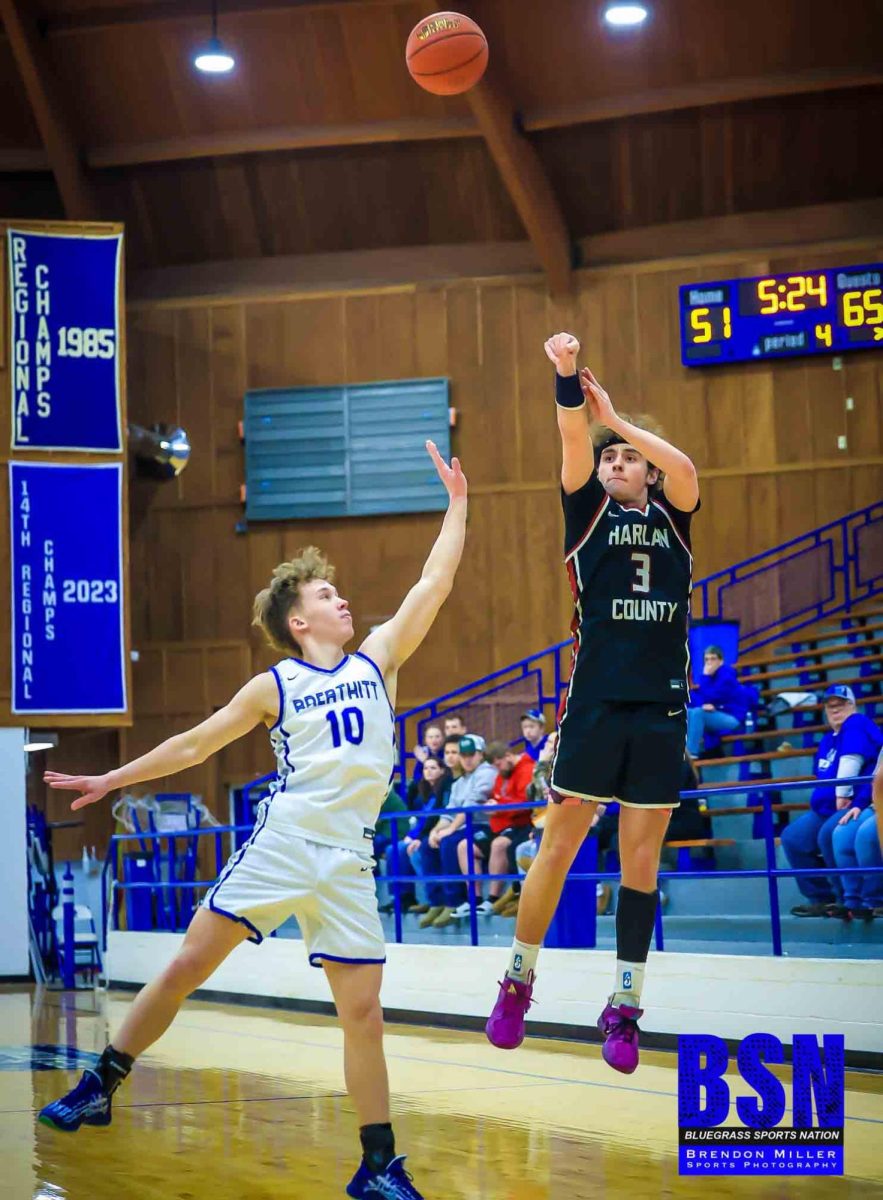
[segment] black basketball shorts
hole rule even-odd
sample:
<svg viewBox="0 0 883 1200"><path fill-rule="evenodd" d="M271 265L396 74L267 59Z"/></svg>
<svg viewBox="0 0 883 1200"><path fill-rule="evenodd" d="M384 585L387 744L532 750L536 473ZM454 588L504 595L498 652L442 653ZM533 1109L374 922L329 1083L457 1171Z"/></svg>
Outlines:
<svg viewBox="0 0 883 1200"><path fill-rule="evenodd" d="M554 802L559 803L568 797L583 799L615 799L627 807L674 808L678 806L683 769L686 737L686 709L684 703L590 701L582 702L572 694L561 722L551 781Z"/></svg>

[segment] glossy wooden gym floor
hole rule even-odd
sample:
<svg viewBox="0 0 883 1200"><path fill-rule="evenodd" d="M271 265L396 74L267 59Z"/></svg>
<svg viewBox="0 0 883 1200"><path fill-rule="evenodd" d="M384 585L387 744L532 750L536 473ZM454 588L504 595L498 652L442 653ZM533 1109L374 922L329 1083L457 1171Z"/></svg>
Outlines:
<svg viewBox="0 0 883 1200"><path fill-rule="evenodd" d="M258 1200L262 1198L340 1198L356 1164L356 1121L342 1089L341 1035L330 1018L190 1001L165 1037L145 1056L116 1099L113 1127L64 1135L35 1123L35 1111L76 1079L76 1071L29 1069L30 1046L75 1046L82 1051L100 1051L132 998L130 994L56 993L31 990L0 990L0 1179L2 1200L141 1200ZM847 1178L826 1180L679 1180L676 1157L676 1075L673 1055L645 1052L637 1075L619 1078L602 1062L598 1046L532 1039L513 1055L495 1051L480 1034L390 1026L387 1041L398 1142L428 1200L579 1200L598 1197L639 1199L685 1195L787 1197L814 1189L819 1196L883 1196L883 1078L854 1072L848 1077L846 1146Z"/></svg>

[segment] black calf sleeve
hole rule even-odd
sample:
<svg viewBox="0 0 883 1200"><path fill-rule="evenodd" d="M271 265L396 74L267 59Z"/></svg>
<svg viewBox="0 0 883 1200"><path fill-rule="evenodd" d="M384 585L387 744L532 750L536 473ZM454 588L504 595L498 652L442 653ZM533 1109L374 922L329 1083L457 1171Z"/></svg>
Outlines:
<svg viewBox="0 0 883 1200"><path fill-rule="evenodd" d="M360 1137L365 1164L373 1173L380 1173L386 1170L395 1157L395 1143L392 1125L388 1123L366 1125L360 1128Z"/></svg>
<svg viewBox="0 0 883 1200"><path fill-rule="evenodd" d="M112 1094L130 1072L135 1058L122 1052L115 1050L112 1045L108 1044L95 1067L96 1072L102 1080L102 1086L107 1094Z"/></svg>
<svg viewBox="0 0 883 1200"><path fill-rule="evenodd" d="M658 896L656 889L651 894L620 885L616 911L616 930L617 956L620 961L635 963L643 963L647 960L654 927Z"/></svg>

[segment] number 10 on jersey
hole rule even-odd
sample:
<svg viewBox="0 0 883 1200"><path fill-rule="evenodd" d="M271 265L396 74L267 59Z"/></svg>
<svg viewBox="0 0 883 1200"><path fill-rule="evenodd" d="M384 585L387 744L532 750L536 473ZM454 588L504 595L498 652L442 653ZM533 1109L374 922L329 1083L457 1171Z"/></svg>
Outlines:
<svg viewBox="0 0 883 1200"><path fill-rule="evenodd" d="M342 710L339 717L335 710L331 710L326 714L326 718L330 725L333 744L334 748L340 748L343 740L355 745L361 744L364 736L364 718L360 709L355 707L349 707Z"/></svg>

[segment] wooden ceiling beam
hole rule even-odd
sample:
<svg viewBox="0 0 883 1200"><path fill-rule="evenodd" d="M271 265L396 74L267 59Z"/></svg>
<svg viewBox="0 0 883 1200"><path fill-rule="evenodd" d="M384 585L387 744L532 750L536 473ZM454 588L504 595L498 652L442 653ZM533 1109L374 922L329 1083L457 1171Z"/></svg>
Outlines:
<svg viewBox="0 0 883 1200"><path fill-rule="evenodd" d="M56 93L53 79L33 16L26 9L25 0L0 0L0 14L29 103L41 136L48 160L60 194L66 218L70 220L95 220L100 214L93 190L84 173L78 146L62 105Z"/></svg>
<svg viewBox="0 0 883 1200"><path fill-rule="evenodd" d="M86 160L90 167L103 168L202 158L214 158L256 153L447 139L482 136L472 116L422 119L401 119L340 125L304 125L175 138L147 143L125 143L97 146L87 151Z"/></svg>
<svg viewBox="0 0 883 1200"><path fill-rule="evenodd" d="M514 107L500 84L486 75L467 95L470 106L504 184L547 275L550 292L554 295L566 293L572 288L573 248L562 211L537 152L518 127Z"/></svg>
<svg viewBox="0 0 883 1200"><path fill-rule="evenodd" d="M523 127L531 132L672 111L845 89L878 86L883 84L883 71L861 70L849 71L808 70L798 72L752 77L736 77L674 87L658 88L589 100L569 105L539 110L524 115Z"/></svg>
<svg viewBox="0 0 883 1200"><path fill-rule="evenodd" d="M208 21L209 7L206 0L151 0L143 4L116 7L104 6L75 10L44 18L41 23L41 30L49 37L78 34L124 26L199 20ZM230 16L264 15L296 10L305 12L362 7L389 7L405 0L224 0L220 14L221 21Z"/></svg>
<svg viewBox="0 0 883 1200"><path fill-rule="evenodd" d="M162 162L312 148L329 148L399 142L480 137L482 132L474 115L434 118L404 118L385 121L331 125L322 124L271 128L167 139L145 143L123 143L93 146L86 151L86 163L96 169ZM610 97L564 107L536 110L522 114L521 129L532 132L641 115L701 107L709 104L736 103L778 96L883 85L883 72L826 72L814 71L764 77L732 79L674 88L655 89L620 97Z"/></svg>
<svg viewBox="0 0 883 1200"><path fill-rule="evenodd" d="M50 171L49 159L44 149L14 148L0 149L0 174L43 173Z"/></svg>

